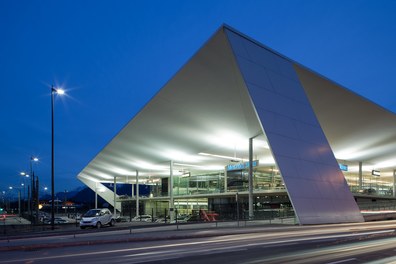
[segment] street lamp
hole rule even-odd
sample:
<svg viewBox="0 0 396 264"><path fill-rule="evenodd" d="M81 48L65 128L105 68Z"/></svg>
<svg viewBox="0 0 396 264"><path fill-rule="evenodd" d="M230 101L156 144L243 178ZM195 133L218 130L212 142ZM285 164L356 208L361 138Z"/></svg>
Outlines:
<svg viewBox="0 0 396 264"><path fill-rule="evenodd" d="M33 163L37 162L40 160L36 157L32 156L30 158L30 165L31 185L31 191L30 189L31 195L30 193L31 201L31 210L30 214L32 222L37 223L38 221L38 190L36 185L38 184L38 176L35 176L35 174L33 168ZM35 218L34 216L34 211L36 216ZM34 222L33 220L34 218Z"/></svg>
<svg viewBox="0 0 396 264"><path fill-rule="evenodd" d="M53 85L52 84L51 91L51 133L52 137L51 146L52 147L51 152L51 197L52 201L51 206L51 229L54 230L54 221L55 217L54 204L55 197L54 182L54 96L55 94L62 95L65 93L64 90L60 89L55 89Z"/></svg>
<svg viewBox="0 0 396 264"><path fill-rule="evenodd" d="M2 206L4 210L6 210L5 195L5 191L2 191Z"/></svg>
<svg viewBox="0 0 396 264"><path fill-rule="evenodd" d="M20 218L21 214L21 192L20 188L22 187L17 187L9 186L9 190L12 191L13 189L17 189L18 193L18 215Z"/></svg>
<svg viewBox="0 0 396 264"><path fill-rule="evenodd" d="M31 176L25 172L20 172L20 176L24 177L23 178L23 183L21 184L23 187L23 212L26 213L26 201L27 203L27 213L30 217L30 189L28 184L28 189L26 194L26 182L25 180Z"/></svg>
<svg viewBox="0 0 396 264"><path fill-rule="evenodd" d="M25 182L26 182L25 179L26 178L30 176L24 172L20 172L20 176L22 176L22 182L21 184L24 188L23 196L23 200L27 199L26 198L26 191L25 187L26 189L25 185L26 187Z"/></svg>

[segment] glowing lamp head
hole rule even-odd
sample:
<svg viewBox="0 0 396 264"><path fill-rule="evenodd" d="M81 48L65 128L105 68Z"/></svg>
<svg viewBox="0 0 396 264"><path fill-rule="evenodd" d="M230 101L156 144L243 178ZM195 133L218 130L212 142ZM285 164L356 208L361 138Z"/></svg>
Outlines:
<svg viewBox="0 0 396 264"><path fill-rule="evenodd" d="M60 95L64 95L65 94L65 90L64 90L60 88L56 89L57 88L52 88L52 94L55 94L53 93Z"/></svg>
<svg viewBox="0 0 396 264"><path fill-rule="evenodd" d="M60 95L66 94L64 93L66 92L62 89L56 89L56 93Z"/></svg>

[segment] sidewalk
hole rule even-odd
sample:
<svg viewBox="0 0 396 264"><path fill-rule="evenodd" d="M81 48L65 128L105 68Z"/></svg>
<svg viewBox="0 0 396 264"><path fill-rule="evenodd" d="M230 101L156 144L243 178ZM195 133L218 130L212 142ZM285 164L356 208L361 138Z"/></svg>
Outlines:
<svg viewBox="0 0 396 264"><path fill-rule="evenodd" d="M1 237L0 242L0 251L23 250L28 250L48 248L102 244L162 240L195 238L245 233L251 233L260 232L264 229L272 232L277 231L282 231L301 228L300 226L280 224L273 224L269 225L267 221L249 221L251 222L240 221L238 227L238 222L213 222L175 225L153 225L149 223L146 225L128 226L127 223L114 228L106 227L99 230L93 229L81 231L77 229L73 230L66 230L63 232L56 231L56 233L46 232L42 234L36 234L33 236L29 234L19 236Z"/></svg>

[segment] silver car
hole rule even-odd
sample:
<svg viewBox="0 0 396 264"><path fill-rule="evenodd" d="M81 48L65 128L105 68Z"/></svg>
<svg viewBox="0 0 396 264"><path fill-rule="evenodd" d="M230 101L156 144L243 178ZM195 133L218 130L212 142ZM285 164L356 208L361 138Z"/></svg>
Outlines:
<svg viewBox="0 0 396 264"><path fill-rule="evenodd" d="M141 215L137 216L136 215L133 219L132 217L132 221L138 221L151 222L152 220L152 219L151 215Z"/></svg>
<svg viewBox="0 0 396 264"><path fill-rule="evenodd" d="M105 208L101 209L92 209L83 215L80 221L80 228L83 229L87 227L93 227L100 228L104 225L108 225L113 226L115 225L115 220L112 214L109 209Z"/></svg>

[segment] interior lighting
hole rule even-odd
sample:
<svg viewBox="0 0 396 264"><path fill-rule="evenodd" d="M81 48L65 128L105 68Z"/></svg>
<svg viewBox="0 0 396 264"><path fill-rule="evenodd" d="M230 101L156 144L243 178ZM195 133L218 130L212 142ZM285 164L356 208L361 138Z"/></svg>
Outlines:
<svg viewBox="0 0 396 264"><path fill-rule="evenodd" d="M227 156L213 154L201 152L197 154L200 154L198 155L208 156L220 158L231 160L235 160L244 161L244 159L235 157Z"/></svg>
<svg viewBox="0 0 396 264"><path fill-rule="evenodd" d="M176 163L175 161L174 165L178 166L193 167L197 167L198 168L202 166L190 164L180 163Z"/></svg>

